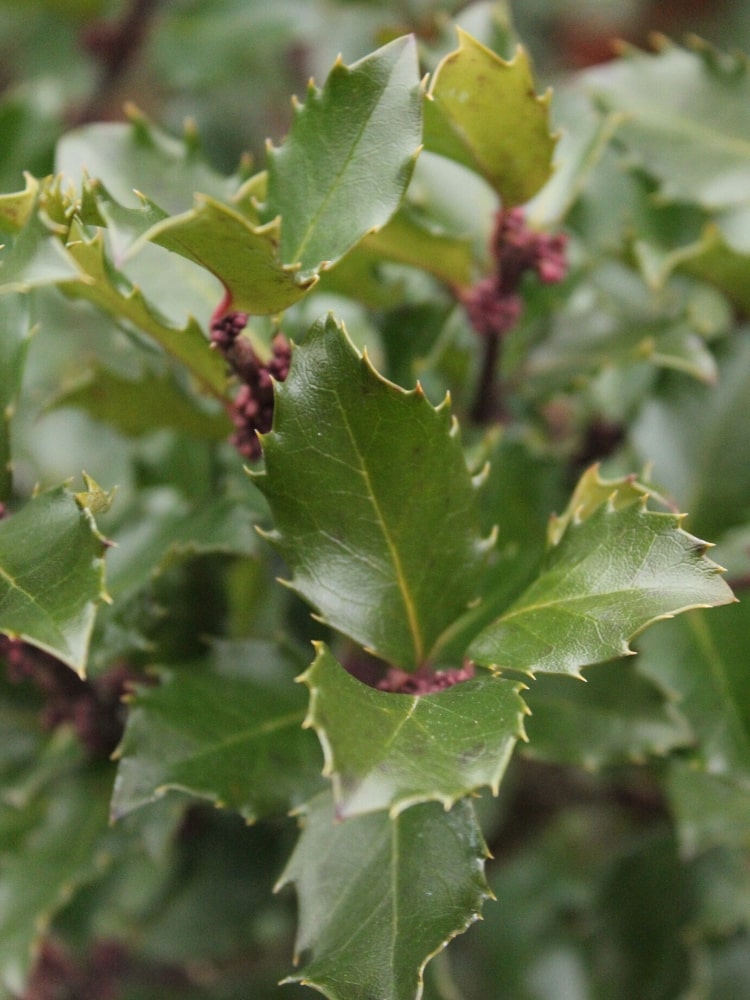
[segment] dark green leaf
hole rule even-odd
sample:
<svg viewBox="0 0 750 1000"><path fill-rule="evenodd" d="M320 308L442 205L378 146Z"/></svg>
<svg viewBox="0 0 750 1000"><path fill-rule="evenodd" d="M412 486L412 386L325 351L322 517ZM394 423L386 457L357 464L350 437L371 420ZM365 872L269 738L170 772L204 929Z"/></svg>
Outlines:
<svg viewBox="0 0 750 1000"><path fill-rule="evenodd" d="M289 658L268 642L240 642L215 645L209 667L159 671L160 685L140 688L132 698L125 735L118 751L119 767L111 808L117 818L176 789L214 801L217 805L237 810L248 820L271 814L283 814L320 788L320 757L313 738L301 728L305 716L304 693L291 682Z"/></svg>
<svg viewBox="0 0 750 1000"><path fill-rule="evenodd" d="M470 646L469 655L478 662L501 670L510 669L532 674L539 672L564 673L579 676L581 667L631 653L628 641L651 623L690 608L726 604L734 599L716 564L705 557L707 544L681 530L678 515L648 511L641 503L634 503L632 482L624 480L621 494L614 488L609 499L589 511L578 502L559 537L553 527L551 548L537 578L498 620L483 631Z"/></svg>
<svg viewBox="0 0 750 1000"><path fill-rule="evenodd" d="M95 526L90 508L91 494L86 493L73 496L66 488L60 487L44 493L31 500L20 510L0 522L0 631L12 636L17 636L52 654L82 675L85 670L89 642L97 606L104 597L104 552L107 544Z"/></svg>
<svg viewBox="0 0 750 1000"><path fill-rule="evenodd" d="M278 885L295 884L300 912L296 951L304 966L286 981L312 986L331 1000L369 1000L381 996L393 1000L413 1000L420 996L423 967L445 944L475 921L489 893L483 873L486 850L469 801L463 800L447 813L436 803L413 806L392 819L383 811L336 823L332 799L325 793L307 804L303 812L303 832Z"/></svg>
<svg viewBox="0 0 750 1000"><path fill-rule="evenodd" d="M306 724L315 727L326 757L325 773L332 777L337 816L344 818L387 808L393 816L415 803L436 800L448 809L460 798L486 785L496 792L517 739L522 738L525 707L518 693L522 685L486 675L459 683L441 692L420 696L388 693L371 688L349 675L322 643L312 666L300 677L310 689L310 707Z"/></svg>
<svg viewBox="0 0 750 1000"><path fill-rule="evenodd" d="M253 478L270 503L277 531L272 536L293 571L292 586L316 607L329 624L395 664L411 671L430 658L441 633L476 595L478 568L483 564L475 485L468 473L453 419L446 402L435 410L419 388L408 393L378 376L366 356L360 357L343 331L330 317L317 323L295 351L288 379L278 387L273 431L262 438L267 468Z"/></svg>
<svg viewBox="0 0 750 1000"><path fill-rule="evenodd" d="M506 62L462 30L458 29L459 47L443 59L433 77L426 100L424 141L426 149L456 161L483 176L500 196L505 207L524 203L536 194L550 176L554 140L549 131L548 108L550 95L536 96L528 57L520 47L511 62Z"/></svg>
<svg viewBox="0 0 750 1000"><path fill-rule="evenodd" d="M310 84L305 105L296 104L289 136L281 148L269 149L267 219L281 215L281 259L286 264L300 264L302 277L317 271L323 263L336 261L366 234L383 226L397 208L408 183L421 137L421 110L415 40L409 36L394 41L349 67L338 60L321 91Z"/></svg>

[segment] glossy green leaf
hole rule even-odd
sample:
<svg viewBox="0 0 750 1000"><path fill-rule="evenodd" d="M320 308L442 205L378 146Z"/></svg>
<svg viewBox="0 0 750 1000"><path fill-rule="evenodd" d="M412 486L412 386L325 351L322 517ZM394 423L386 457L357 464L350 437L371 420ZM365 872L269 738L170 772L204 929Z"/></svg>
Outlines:
<svg viewBox="0 0 750 1000"><path fill-rule="evenodd" d="M280 257L285 264L300 264L302 277L315 272L326 262L335 262L366 234L383 226L396 210L410 178L421 137L421 105L415 40L409 36L392 42L351 66L337 60L322 90L310 84L305 105L296 104L288 138L281 147L268 149L269 169L266 216L269 220L281 215Z"/></svg>
<svg viewBox="0 0 750 1000"><path fill-rule="evenodd" d="M176 789L238 811L248 820L287 812L321 788L319 751L311 734L301 729L305 714L304 693L291 682L289 658L271 643L255 642L218 644L214 647L209 668L195 666L179 670L159 669L159 686L141 687L131 700L126 732L118 751L119 765L112 805L113 816L119 817Z"/></svg>
<svg viewBox="0 0 750 1000"><path fill-rule="evenodd" d="M689 746L693 740L693 731L672 701L665 698L659 688L636 672L634 661L616 662L601 665L585 675L586 684L572 684L567 677L541 674L523 697L531 710L526 726L528 741L523 751L532 758L594 770L628 762L643 763L649 756L664 756L673 750Z"/></svg>
<svg viewBox="0 0 750 1000"><path fill-rule="evenodd" d="M97 607L104 597L104 552L107 544L97 529L87 504L88 494L78 494L76 498L63 486L41 494L30 501L20 510L0 522L0 631L12 636L17 636L52 654L82 675L85 670L89 642Z"/></svg>
<svg viewBox="0 0 750 1000"><path fill-rule="evenodd" d="M270 537L280 549L293 573L291 584L334 627L389 661L411 671L430 659L441 633L476 595L477 573L483 562L475 485L468 473L457 430L446 401L435 410L419 388L408 393L378 376L366 356L361 357L332 316L315 324L302 345L295 349L289 378L277 388L273 431L262 437L266 470L252 477L271 505L276 530Z"/></svg>
<svg viewBox="0 0 750 1000"><path fill-rule="evenodd" d="M171 374L142 374L139 379L124 378L107 368L89 369L73 384L62 388L61 392L49 403L48 409L71 407L86 411L95 419L109 424L127 436L138 436L167 426L199 439L220 440L227 437L231 430L231 424L224 410L209 411L187 393Z"/></svg>
<svg viewBox="0 0 750 1000"><path fill-rule="evenodd" d="M549 551L538 577L496 622L487 627L470 645L469 655L480 664L532 674L539 672L564 673L579 676L581 667L631 653L628 641L654 621L691 608L725 604L733 600L731 591L720 575L720 568L705 556L707 544L681 530L679 515L652 512L634 502L619 508L615 490L614 498L602 503L586 516L582 509Z"/></svg>
<svg viewBox="0 0 750 1000"><path fill-rule="evenodd" d="M315 728L325 755L325 773L332 778L337 817L345 818L386 808L393 816L418 802L439 801L447 810L460 798L486 785L496 793L516 741L523 736L524 704L518 693L522 685L486 675L462 682L438 693L421 696L380 692L349 675L322 643L313 664L300 678L310 689L310 709L305 724Z"/></svg>
<svg viewBox="0 0 750 1000"><path fill-rule="evenodd" d="M555 141L549 130L549 95L536 96L529 60L523 49L519 48L512 61L507 62L458 28L459 47L443 59L432 78L426 100L424 140L425 148L460 163L484 177L500 196L505 207L521 204L533 197L549 178Z"/></svg>
<svg viewBox="0 0 750 1000"><path fill-rule="evenodd" d="M624 58L587 72L584 84L607 109L623 114L617 135L631 159L659 181L661 197L670 200L695 201L707 207L718 208L746 201L750 178L750 120L746 112L750 94L750 77L744 57L723 55L698 42L691 51L665 41L657 54L628 49Z"/></svg>
<svg viewBox="0 0 750 1000"><path fill-rule="evenodd" d="M299 904L299 926L295 951L304 964L286 982L298 982L318 990L330 1000L370 1000L375 997L387 997L391 1000L415 1000L420 997L423 967L445 944L475 921L489 893L483 874L486 849L469 801L463 800L447 813L436 802L415 806L390 819L387 812L373 813L336 823L331 796L324 794L305 804L301 837L278 885L295 884Z"/></svg>

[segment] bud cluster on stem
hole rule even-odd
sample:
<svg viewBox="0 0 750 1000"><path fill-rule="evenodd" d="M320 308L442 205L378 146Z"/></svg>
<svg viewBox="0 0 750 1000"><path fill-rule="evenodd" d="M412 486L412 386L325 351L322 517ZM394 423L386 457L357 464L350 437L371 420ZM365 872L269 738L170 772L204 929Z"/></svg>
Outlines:
<svg viewBox="0 0 750 1000"><path fill-rule="evenodd" d="M277 334L271 345L272 355L266 363L259 358L248 339L242 335L248 319L247 314L240 312L230 312L214 320L211 327L211 346L223 354L232 370L242 383L230 409L230 415L235 429L230 440L244 458L254 461L260 457L261 449L257 434L269 431L272 425L274 400L273 381L282 381L287 377L291 356L290 345L282 333Z"/></svg>

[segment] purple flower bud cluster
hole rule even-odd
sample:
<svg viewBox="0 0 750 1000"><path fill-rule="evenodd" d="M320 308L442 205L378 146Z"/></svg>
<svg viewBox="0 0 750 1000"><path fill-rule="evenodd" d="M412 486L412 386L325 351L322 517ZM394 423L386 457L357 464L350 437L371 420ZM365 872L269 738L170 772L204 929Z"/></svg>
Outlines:
<svg viewBox="0 0 750 1000"><path fill-rule="evenodd" d="M235 429L230 440L244 458L257 461L262 452L257 434L269 431L272 425L274 400L273 382L286 380L291 358L291 347L282 333L277 334L272 343L272 356L266 363L258 358L249 340L241 335L247 323L247 314L239 312L230 312L213 322L211 329L211 346L222 353L242 384L231 406L230 415Z"/></svg>
<svg viewBox="0 0 750 1000"><path fill-rule="evenodd" d="M472 661L467 660L459 667L436 671L432 670L428 667L423 667L412 673L407 672L395 667L391 667L384 678L376 684L378 690L395 693L421 695L432 694L446 689L464 681L472 679L475 675L475 667Z"/></svg>
<svg viewBox="0 0 750 1000"><path fill-rule="evenodd" d="M552 235L535 231L527 226L522 208L498 211L491 241L491 251L496 264L494 273L480 280L461 297L471 324L477 332L484 336L501 336L513 328L521 317L523 302L520 292L522 280L527 273L535 273L540 281L546 284L558 283L564 279L567 269L566 253L567 239L563 234Z"/></svg>
<svg viewBox="0 0 750 1000"><path fill-rule="evenodd" d="M64 723L71 726L91 758L108 758L122 737L125 713L122 698L132 681L139 678L127 664L117 664L93 680L82 680L68 667L50 655L19 639L12 639L0 634L0 658L6 661L9 680L14 683L31 682L45 700L39 719L45 729L51 730Z"/></svg>

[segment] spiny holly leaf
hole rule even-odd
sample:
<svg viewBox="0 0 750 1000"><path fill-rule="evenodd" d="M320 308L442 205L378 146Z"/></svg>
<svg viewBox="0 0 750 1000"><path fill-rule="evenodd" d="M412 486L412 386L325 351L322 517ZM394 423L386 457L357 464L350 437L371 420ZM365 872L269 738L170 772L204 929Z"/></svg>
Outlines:
<svg viewBox="0 0 750 1000"><path fill-rule="evenodd" d="M270 503L276 529L269 537L278 546L293 572L292 585L332 626L394 664L411 671L430 659L440 635L475 596L484 547L478 528L477 485L467 471L454 420L445 401L437 410L429 404L420 388L407 392L381 378L365 356L361 357L331 316L314 324L302 345L295 348L289 377L277 387L273 431L262 438L266 470L252 476Z"/></svg>
<svg viewBox="0 0 750 1000"><path fill-rule="evenodd" d="M325 773L332 777L337 816L348 817L387 808L393 816L417 802L436 800L448 809L460 798L485 785L496 793L516 741L523 736L524 705L518 693L522 685L486 675L458 683L439 693L418 696L382 692L366 685L348 674L323 644L318 644L316 660L300 678L310 688L310 706L306 725L315 727L326 757Z"/></svg>
<svg viewBox="0 0 750 1000"><path fill-rule="evenodd" d="M348 68L339 58L321 91L310 83L306 105L295 104L293 121L288 138L280 148L270 148L266 219L282 216L280 257L287 264L300 264L302 277L315 273L324 262L335 262L366 234L383 226L398 206L410 178L421 137L421 105L415 40L411 36L397 39Z"/></svg>
<svg viewBox="0 0 750 1000"><path fill-rule="evenodd" d="M666 786L682 849L686 857L694 857L719 846L742 849L744 858L750 846L750 784L725 775L707 773L703 768L695 766L696 761L677 758L670 761L666 779ZM742 893L746 909L750 898L743 884ZM747 876L746 860L743 864Z"/></svg>
<svg viewBox="0 0 750 1000"><path fill-rule="evenodd" d="M12 468L10 430L10 424L16 399L20 388L29 336L28 302L24 297L11 295L0 298L0 501L9 499L12 487Z"/></svg>
<svg viewBox="0 0 750 1000"><path fill-rule="evenodd" d="M223 396L226 379L225 365L221 357L210 349L205 334L192 318L183 329L176 327L151 303L146 300L138 288L132 285L121 272L115 278L106 256L102 231L89 240L76 222L71 229L67 253L79 268L80 280L73 281L57 280L60 287L68 294L74 297L87 299L120 321L131 324L157 341L166 352L186 366L207 391L214 395Z"/></svg>
<svg viewBox="0 0 750 1000"><path fill-rule="evenodd" d="M750 77L745 56L725 56L698 41L693 52L664 41L658 55L627 49L624 58L588 72L583 83L608 110L624 114L617 135L632 160L660 182L660 197L669 200L695 201L708 208L720 208L746 201L750 177L750 119L746 111L750 100Z"/></svg>
<svg viewBox="0 0 750 1000"><path fill-rule="evenodd" d="M672 750L689 746L693 739L693 731L671 699L665 698L659 688L635 671L632 661L604 664L586 676L587 684L571 684L568 678L551 675L538 677L525 697L530 709L530 717L527 723L528 741L523 752L532 758L594 770L629 762L641 763L651 755L664 756Z"/></svg>
<svg viewBox="0 0 750 1000"><path fill-rule="evenodd" d="M196 195L194 207L191 211L156 224L142 237L199 264L215 275L226 288L232 308L255 314L270 314L282 311L301 298L315 282L315 277L298 278L295 267L281 264L278 258L279 224L277 220L261 227L254 226L239 212L205 195Z"/></svg>
<svg viewBox="0 0 750 1000"><path fill-rule="evenodd" d="M625 480L625 506L621 506L616 488L609 499L589 512L580 501L560 538L554 539L538 577L497 621L486 628L470 645L468 655L480 664L532 674L539 672L564 673L579 677L581 667L631 653L628 641L653 622L691 608L727 604L735 598L720 575L721 569L704 555L708 544L681 530L679 515L648 511L644 502L632 503L632 486Z"/></svg>
<svg viewBox="0 0 750 1000"><path fill-rule="evenodd" d="M434 802L412 807L392 819L383 811L336 823L331 796L323 793L305 805L301 838L278 884L295 883L299 904L299 926L295 951L304 961L303 968L285 981L311 986L331 1000L372 1000L376 997L391 1000L417 1000L422 994L422 974L427 961L478 918L481 907L490 894L483 873L486 850L470 803L463 799L448 813Z"/></svg>
<svg viewBox="0 0 750 1000"><path fill-rule="evenodd" d="M301 728L305 712L303 692L290 682L290 661L275 645L259 642L216 644L208 668L195 665L183 670L158 669L159 686L140 688L132 698L125 734L117 753L120 759L112 804L115 819L176 789L214 801L217 805L238 810L247 820L282 814L317 792L321 786L319 753L312 736Z"/></svg>
<svg viewBox="0 0 750 1000"><path fill-rule="evenodd" d="M104 598L104 553L107 543L98 531L91 514L89 493L72 494L63 486L34 497L20 510L0 522L0 631L22 639L52 654L82 676L85 670L88 646L97 606Z"/></svg>
<svg viewBox="0 0 750 1000"><path fill-rule="evenodd" d="M171 374L143 373L139 379L125 378L106 368L91 368L76 379L75 383L64 387L47 406L47 410L69 407L82 409L96 419L112 425L125 435L138 436L167 426L197 439L218 440L226 438L231 428L231 423L223 410L209 412L187 393Z"/></svg>
<svg viewBox="0 0 750 1000"><path fill-rule="evenodd" d="M527 54L519 47L512 61L506 61L458 28L459 47L443 59L433 76L425 105L424 143L427 150L449 158L482 175L497 192L506 208L526 202L539 191L551 174L551 163L555 140L549 133L549 94L539 97L535 94L533 78Z"/></svg>

